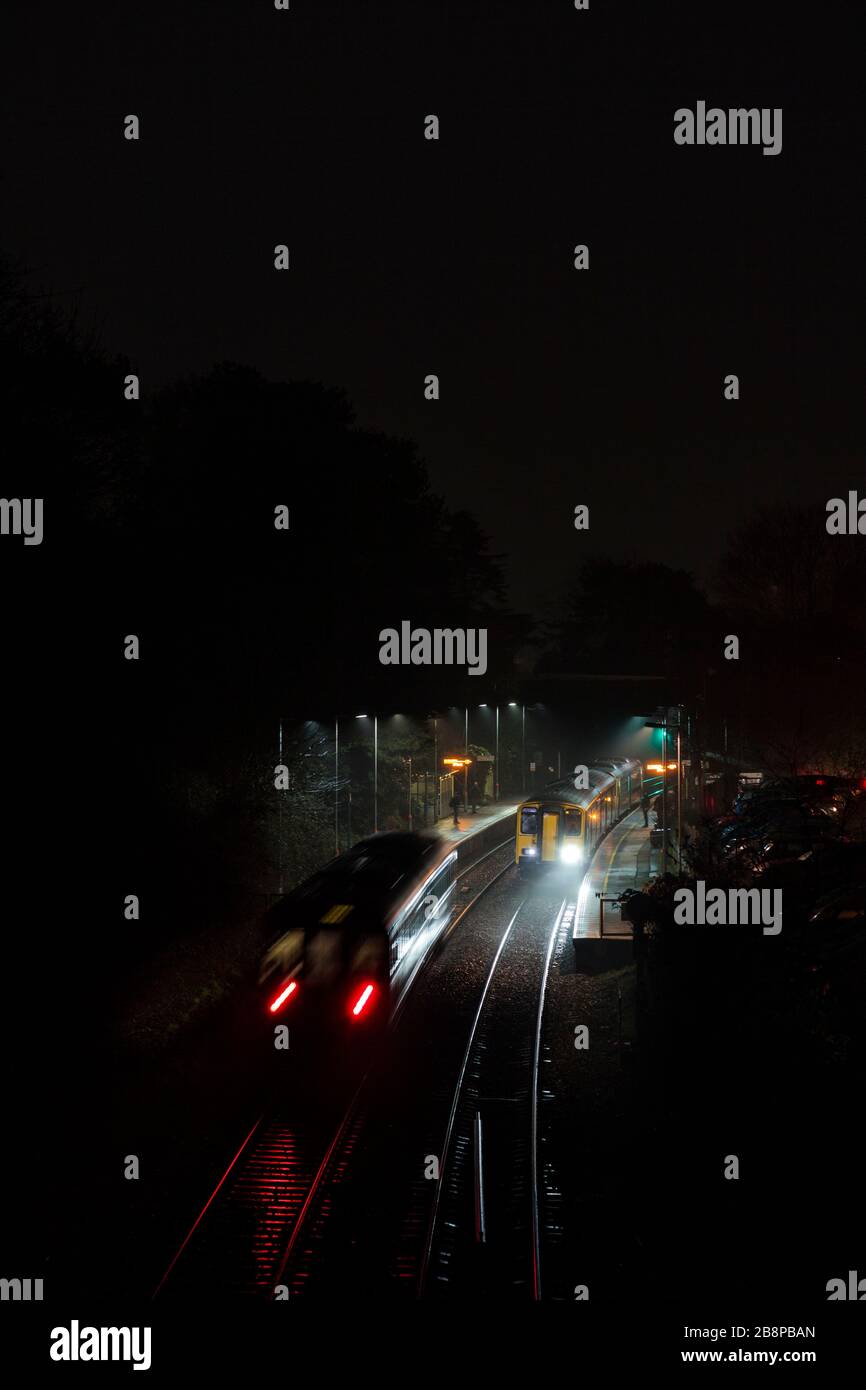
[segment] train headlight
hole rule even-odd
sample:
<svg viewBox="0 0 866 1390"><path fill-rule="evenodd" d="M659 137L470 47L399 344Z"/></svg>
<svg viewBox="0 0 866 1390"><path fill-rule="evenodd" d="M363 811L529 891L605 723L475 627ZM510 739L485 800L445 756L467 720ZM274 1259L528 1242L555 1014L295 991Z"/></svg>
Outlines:
<svg viewBox="0 0 866 1390"><path fill-rule="evenodd" d="M536 847L527 847L521 852L527 856L535 856L537 852Z"/></svg>
<svg viewBox="0 0 866 1390"><path fill-rule="evenodd" d="M565 844L561 851L561 862L568 864L577 864L580 860L582 851L580 844Z"/></svg>

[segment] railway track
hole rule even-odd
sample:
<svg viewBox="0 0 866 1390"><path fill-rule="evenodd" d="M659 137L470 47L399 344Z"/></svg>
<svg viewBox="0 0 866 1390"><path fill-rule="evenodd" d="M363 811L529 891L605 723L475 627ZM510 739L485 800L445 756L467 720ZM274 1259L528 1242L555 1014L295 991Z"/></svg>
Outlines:
<svg viewBox="0 0 866 1390"><path fill-rule="evenodd" d="M269 1298L292 1296L304 1292L321 1257L335 1203L350 1168L365 1126L370 1071L366 1072L338 1122L321 1120L311 1127L281 1107L278 1113L259 1115L164 1272L153 1297L200 1297L217 1292ZM459 909L442 934L429 947L412 975L411 986L431 955L512 866L510 860ZM514 839L511 835L457 876L457 884ZM390 1024L394 1029L410 992L405 989Z"/></svg>
<svg viewBox="0 0 866 1390"><path fill-rule="evenodd" d="M502 980L501 964L507 952L520 946L514 928L527 899L522 900L509 922L493 958L478 1004L455 1085L439 1162L439 1179L430 1213L418 1277L419 1297L439 1297L511 1293L539 1301L543 1295L543 1257L549 1239L559 1231L561 1198L544 1150L544 1006L551 959L566 916L567 900L559 907L541 960L536 949L507 982ZM514 977L525 978L527 963L534 969L534 988L515 992Z"/></svg>

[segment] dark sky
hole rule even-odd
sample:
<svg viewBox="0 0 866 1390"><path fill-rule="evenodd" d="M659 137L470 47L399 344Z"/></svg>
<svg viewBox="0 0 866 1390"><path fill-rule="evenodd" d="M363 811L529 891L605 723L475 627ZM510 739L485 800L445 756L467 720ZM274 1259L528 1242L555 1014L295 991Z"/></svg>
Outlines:
<svg viewBox="0 0 866 1390"><path fill-rule="evenodd" d="M362 423L416 438L448 503L474 511L507 562L515 599L551 591L585 554L636 552L709 575L731 526L761 503L814 502L819 526L826 498L863 483L862 85L852 6L682 2L627 4L596 0L581 14L567 0L297 1L283 14L265 0L121 4L22 6L3 43L2 246L28 263L38 282L76 300L83 323L98 325L106 348L130 356L146 388L226 358L250 363L272 378L309 378L346 387ZM679 148L673 142L674 110L703 100L721 106L783 107L783 150L774 158L755 148ZM279 275L272 266L274 244L289 243L293 269ZM440 374L442 400L423 401L425 373ZM576 503L591 505L591 532L573 531ZM140 115L141 142L122 139L123 116ZM572 269L574 243L590 245L590 271ZM725 373L739 373L741 401L723 400ZM439 143L422 138L428 112L441 119Z"/></svg>

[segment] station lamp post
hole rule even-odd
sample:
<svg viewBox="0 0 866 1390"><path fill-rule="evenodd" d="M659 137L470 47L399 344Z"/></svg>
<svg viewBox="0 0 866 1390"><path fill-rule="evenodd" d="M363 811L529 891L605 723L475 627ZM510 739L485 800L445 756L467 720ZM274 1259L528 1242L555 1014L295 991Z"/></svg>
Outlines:
<svg viewBox="0 0 866 1390"><path fill-rule="evenodd" d="M283 799L281 794L278 801L278 872L279 892L282 897L284 891L283 882ZM278 729L278 764L282 766L283 758L283 721L280 717Z"/></svg>
<svg viewBox="0 0 866 1390"><path fill-rule="evenodd" d="M378 833L378 717L375 713L373 717L374 727L374 756L373 761L374 765L373 772L374 794L373 792L374 806L374 811L373 815L374 823L373 834ZM365 719L369 717L365 714L356 715L356 719Z"/></svg>
<svg viewBox="0 0 866 1390"><path fill-rule="evenodd" d="M662 820L663 842L663 868L667 868L667 835L666 814L667 810L666 793L667 754L666 746L667 724L667 714L665 710L663 720L646 721L644 727L660 729L662 733Z"/></svg>
<svg viewBox="0 0 866 1390"><path fill-rule="evenodd" d="M682 740L681 736L682 712L682 706L676 706L676 733L677 765L676 769L677 783L676 789L677 797L677 852L678 872L682 874Z"/></svg>
<svg viewBox="0 0 866 1390"><path fill-rule="evenodd" d="M677 860L678 872L682 873L682 807L681 788L682 766L681 715L682 706L677 706L670 709L659 709L658 713L661 717L653 721L646 721L645 727L661 729L662 735L662 801L663 863L666 869L667 863L667 774L668 770L667 745L669 723L673 722L676 729L676 744L677 754L675 768L676 772ZM675 716L671 722L671 712Z"/></svg>
<svg viewBox="0 0 866 1390"><path fill-rule="evenodd" d="M515 702L509 702L509 707L521 707L521 792L524 797L526 793L526 711L527 707L525 703ZM534 705L529 708L538 708Z"/></svg>
<svg viewBox="0 0 866 1390"><path fill-rule="evenodd" d="M445 757L443 760L443 765L449 768L452 774L457 774L462 767L464 775L464 784L468 776L468 768L472 763L472 759L468 757ZM465 803L465 791L464 789L464 805Z"/></svg>
<svg viewBox="0 0 866 1390"><path fill-rule="evenodd" d="M525 795L526 772L525 761L525 705L521 706L522 713L521 756L521 787L522 795ZM517 708L519 702L508 702L509 708Z"/></svg>
<svg viewBox="0 0 866 1390"><path fill-rule="evenodd" d="M494 766L493 795L494 801L498 802L499 798L499 705L495 705L495 747ZM480 709L489 708L488 702L483 702L477 707Z"/></svg>

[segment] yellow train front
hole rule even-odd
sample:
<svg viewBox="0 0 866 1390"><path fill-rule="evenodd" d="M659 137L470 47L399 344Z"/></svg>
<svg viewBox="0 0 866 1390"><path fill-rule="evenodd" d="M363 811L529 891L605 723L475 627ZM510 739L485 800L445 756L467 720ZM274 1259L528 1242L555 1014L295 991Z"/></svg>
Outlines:
<svg viewBox="0 0 866 1390"><path fill-rule="evenodd" d="M635 759L599 759L588 768L586 789L575 788L575 778L551 783L538 794L522 802L517 810L515 861L521 872L564 866L574 867L588 864L599 841L612 825L641 802L642 790L642 764Z"/></svg>

